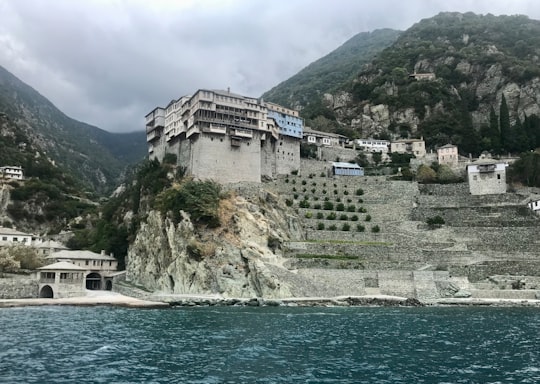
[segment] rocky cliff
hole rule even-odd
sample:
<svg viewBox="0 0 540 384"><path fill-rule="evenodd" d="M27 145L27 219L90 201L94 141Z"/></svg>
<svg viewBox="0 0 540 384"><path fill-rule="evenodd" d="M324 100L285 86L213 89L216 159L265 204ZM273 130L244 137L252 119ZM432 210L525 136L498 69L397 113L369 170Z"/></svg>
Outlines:
<svg viewBox="0 0 540 384"><path fill-rule="evenodd" d="M291 238L302 238L301 228L296 218L288 213L285 205L273 194L260 190L248 198L232 193L220 203L220 220L222 224L219 228L197 228L186 213L182 212L180 221L176 226L171 219L156 211L149 212L146 221L142 223L134 241L129 249L126 261L128 282L154 292L176 294L219 294L225 297L254 297L275 298L290 297L294 295L289 285L281 281L275 270L279 271L283 262L281 244Z"/></svg>

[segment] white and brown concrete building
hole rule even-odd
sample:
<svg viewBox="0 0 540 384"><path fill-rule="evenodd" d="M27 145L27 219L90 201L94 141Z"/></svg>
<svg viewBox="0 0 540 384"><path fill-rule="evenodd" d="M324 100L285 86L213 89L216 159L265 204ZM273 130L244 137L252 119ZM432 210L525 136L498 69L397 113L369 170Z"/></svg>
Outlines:
<svg viewBox="0 0 540 384"><path fill-rule="evenodd" d="M242 181L259 182L263 176L273 177L279 174L287 174L300 168L300 154L299 143L302 137L303 123L297 112L259 99L244 96L227 91L210 90L200 89L190 96L185 96L170 102L166 108L156 108L146 116L146 126L149 158L162 160L168 152L177 156L177 164L185 169L187 174L199 179L211 179L221 183Z"/></svg>
<svg viewBox="0 0 540 384"><path fill-rule="evenodd" d="M426 156L426 151L424 139L401 139L390 142L390 152L393 153L411 154L418 158L422 158Z"/></svg>
<svg viewBox="0 0 540 384"><path fill-rule="evenodd" d="M504 162L488 158L481 158L467 165L467 174L470 193L474 195L501 194L506 193L506 170L507 164Z"/></svg>
<svg viewBox="0 0 540 384"><path fill-rule="evenodd" d="M439 165L446 165L455 169L458 165L459 157L458 151L458 147L451 144L447 144L438 148L437 149L437 157Z"/></svg>

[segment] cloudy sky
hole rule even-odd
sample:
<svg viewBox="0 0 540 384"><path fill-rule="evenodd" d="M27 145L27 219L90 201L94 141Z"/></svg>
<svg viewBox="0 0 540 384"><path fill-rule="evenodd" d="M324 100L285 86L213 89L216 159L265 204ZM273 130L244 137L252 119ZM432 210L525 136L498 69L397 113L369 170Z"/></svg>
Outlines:
<svg viewBox="0 0 540 384"><path fill-rule="evenodd" d="M502 14L524 14L540 20L540 2L536 0L375 0L151 0L0 0L0 65L36 89L69 116L110 131L123 132L143 129L143 118L152 108L201 88L222 89L229 87L236 93L257 97L319 58L332 51L357 33L383 28L406 29L421 19L433 16L442 11L451 11Z"/></svg>

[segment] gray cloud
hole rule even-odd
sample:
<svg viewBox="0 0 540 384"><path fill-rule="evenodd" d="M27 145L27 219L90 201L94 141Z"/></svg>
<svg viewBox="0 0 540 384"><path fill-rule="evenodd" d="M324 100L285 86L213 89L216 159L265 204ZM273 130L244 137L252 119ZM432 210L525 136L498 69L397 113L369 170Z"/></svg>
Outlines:
<svg viewBox="0 0 540 384"><path fill-rule="evenodd" d="M110 2L106 1L36 0L0 0L0 12L2 19L0 26L0 64L43 94L70 116L111 131L129 131L143 128L143 116L156 105L165 105L169 100L202 88L223 89L230 87L235 92L252 96L258 96L337 47L357 33L382 28L406 29L423 18L430 17L442 11L452 11L501 14L526 14L533 18L540 19L540 8L535 1L462 1L420 0L412 1L382 0L375 2L352 0L323 1L319 0L262 1L246 0L180 1L162 0L144 1L129 0Z"/></svg>

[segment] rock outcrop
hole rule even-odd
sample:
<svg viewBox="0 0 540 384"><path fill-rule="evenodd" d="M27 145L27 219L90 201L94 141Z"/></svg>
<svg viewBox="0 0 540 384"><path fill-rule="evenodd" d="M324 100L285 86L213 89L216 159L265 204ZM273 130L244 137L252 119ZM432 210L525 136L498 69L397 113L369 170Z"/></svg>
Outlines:
<svg viewBox="0 0 540 384"><path fill-rule="evenodd" d="M224 297L253 297L276 298L290 297L294 295L289 285L280 281L278 275L272 272L283 268L282 263L281 244L292 236L301 238L300 226L295 217L287 214L287 209L276 196L261 190L251 200L235 195L221 201L220 210L221 227L214 229L195 227L188 214L182 213L182 220L177 224L157 211L150 211L145 222L141 226L127 256L127 280L134 285L141 286L151 291L166 294L218 294Z"/></svg>

